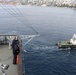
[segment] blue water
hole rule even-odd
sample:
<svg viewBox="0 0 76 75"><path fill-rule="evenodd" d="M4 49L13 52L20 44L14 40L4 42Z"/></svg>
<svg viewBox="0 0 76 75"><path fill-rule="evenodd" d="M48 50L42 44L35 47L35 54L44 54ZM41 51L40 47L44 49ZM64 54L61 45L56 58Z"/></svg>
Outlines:
<svg viewBox="0 0 76 75"><path fill-rule="evenodd" d="M58 49L55 45L57 42L65 40L69 40L73 35L75 32L76 34L76 9L72 8L66 8L50 7L45 7L29 6L18 6L19 9L28 20L31 24L32 28L33 27L39 32L40 36L36 37L24 47L26 51L27 52L23 52L23 60L24 58L23 65L23 69L24 75L76 75L76 50L66 50ZM11 15L0 7L1 12L0 13L0 31L1 35L2 33L6 34L10 32L11 33L15 33L17 32L19 34L36 34L33 30L28 27L29 23L23 20L21 20L22 22L21 22L17 19L19 19L18 16L14 15L16 16ZM22 23L23 22L27 23L25 25ZM13 13L15 12L10 12ZM23 42L25 41L24 39Z"/></svg>

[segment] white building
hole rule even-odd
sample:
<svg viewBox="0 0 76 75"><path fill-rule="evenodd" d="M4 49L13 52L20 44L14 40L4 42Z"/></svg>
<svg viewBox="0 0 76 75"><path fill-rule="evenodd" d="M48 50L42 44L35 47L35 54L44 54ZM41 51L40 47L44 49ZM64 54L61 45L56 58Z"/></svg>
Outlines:
<svg viewBox="0 0 76 75"><path fill-rule="evenodd" d="M74 0L64 0L63 3L64 4L71 4L75 3Z"/></svg>

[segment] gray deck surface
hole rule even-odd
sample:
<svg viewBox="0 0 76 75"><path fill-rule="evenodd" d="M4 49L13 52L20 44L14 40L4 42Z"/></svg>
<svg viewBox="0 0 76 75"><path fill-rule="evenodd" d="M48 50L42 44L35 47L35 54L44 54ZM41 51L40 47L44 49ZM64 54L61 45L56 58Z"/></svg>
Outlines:
<svg viewBox="0 0 76 75"><path fill-rule="evenodd" d="M11 51L8 47L8 45L1 46L0 44L0 65L1 63L5 64L9 64L10 65L7 71L6 72L7 74L5 75L18 75L17 69L17 65L13 65L13 58L12 49ZM0 75L2 75L1 71L0 70Z"/></svg>

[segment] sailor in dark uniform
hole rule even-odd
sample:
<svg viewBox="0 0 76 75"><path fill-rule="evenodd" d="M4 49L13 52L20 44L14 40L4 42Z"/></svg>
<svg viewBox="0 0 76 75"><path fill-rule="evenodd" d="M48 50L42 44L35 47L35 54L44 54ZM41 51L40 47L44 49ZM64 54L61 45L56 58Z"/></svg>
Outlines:
<svg viewBox="0 0 76 75"><path fill-rule="evenodd" d="M11 44L13 51L13 56L14 54L13 60L13 64L16 64L17 55L18 55L20 51L19 46L19 42L17 38L18 37L15 37L12 42L12 46Z"/></svg>

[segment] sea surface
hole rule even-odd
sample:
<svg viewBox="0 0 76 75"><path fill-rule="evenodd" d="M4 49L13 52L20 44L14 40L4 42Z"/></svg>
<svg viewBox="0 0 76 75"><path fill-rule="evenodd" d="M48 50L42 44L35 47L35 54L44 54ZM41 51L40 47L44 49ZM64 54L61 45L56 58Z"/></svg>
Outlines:
<svg viewBox="0 0 76 75"><path fill-rule="evenodd" d="M62 49L58 49L58 47L56 45L57 42L62 41L70 40L72 37L76 32L76 9L74 8L67 8L53 7L49 7L31 6L14 6L6 5L4 6L0 5L0 34L18 34L23 35L21 34L28 35L36 35L35 29L40 35L41 36L37 36L30 41L27 45L22 48L24 48L23 55L23 71L24 75L76 75L76 50ZM25 41L25 40L22 40L24 45ZM23 14L24 17L22 17ZM22 15L21 14L22 12Z"/></svg>

